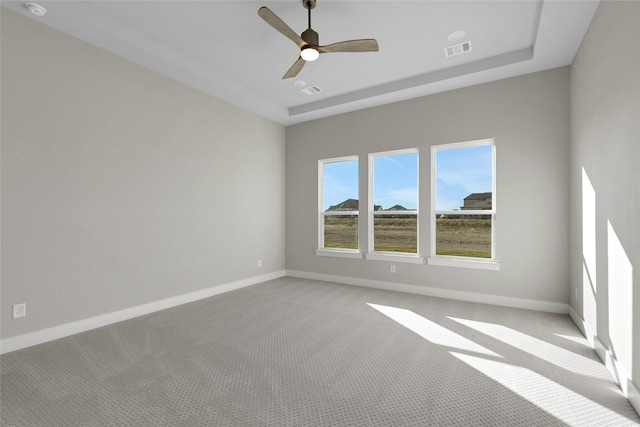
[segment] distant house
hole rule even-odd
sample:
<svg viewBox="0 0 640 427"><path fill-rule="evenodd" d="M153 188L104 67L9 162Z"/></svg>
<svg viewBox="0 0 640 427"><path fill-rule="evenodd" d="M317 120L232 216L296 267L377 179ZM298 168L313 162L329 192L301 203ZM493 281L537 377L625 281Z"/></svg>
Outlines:
<svg viewBox="0 0 640 427"><path fill-rule="evenodd" d="M483 193L473 193L468 196L464 199L464 205L459 209L464 210L492 210L492 192L485 192ZM462 218L473 219L489 219L492 217L489 215L463 215Z"/></svg>
<svg viewBox="0 0 640 427"><path fill-rule="evenodd" d="M401 205L396 205L384 210L387 212L394 212L398 215L385 215L389 218L407 218L416 217L417 213L416 209L408 209Z"/></svg>
<svg viewBox="0 0 640 427"><path fill-rule="evenodd" d="M385 210L387 211L406 211L407 209L401 205L395 205L392 207Z"/></svg>
<svg viewBox="0 0 640 427"><path fill-rule="evenodd" d="M483 193L473 193L468 196L464 199L464 205L459 209L464 210L492 210L492 192L485 192Z"/></svg>
<svg viewBox="0 0 640 427"><path fill-rule="evenodd" d="M359 200L355 199L348 199L336 205L331 206L325 211L358 211ZM379 211L383 210L381 205L374 205L374 210Z"/></svg>
<svg viewBox="0 0 640 427"><path fill-rule="evenodd" d="M359 203L357 199L348 199L338 204L330 206L327 210L328 211L357 211L358 209L358 205Z"/></svg>
<svg viewBox="0 0 640 427"><path fill-rule="evenodd" d="M356 199L348 199L336 205L330 206L325 212L334 211L358 211L359 201ZM374 205L374 211L406 211L409 210L401 205L395 205L387 209L383 209L381 205Z"/></svg>

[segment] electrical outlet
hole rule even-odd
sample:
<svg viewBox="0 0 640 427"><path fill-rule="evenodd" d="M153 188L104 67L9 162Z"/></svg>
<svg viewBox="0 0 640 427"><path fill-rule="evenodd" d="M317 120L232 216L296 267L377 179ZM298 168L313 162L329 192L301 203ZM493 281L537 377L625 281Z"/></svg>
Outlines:
<svg viewBox="0 0 640 427"><path fill-rule="evenodd" d="M22 318L22 317L26 317L26 303L19 303L21 304L17 304L13 305L13 319Z"/></svg>
<svg viewBox="0 0 640 427"><path fill-rule="evenodd" d="M257 262L257 267L260 267L258 268L262 267L262 260L259 259Z"/></svg>
<svg viewBox="0 0 640 427"><path fill-rule="evenodd" d="M396 265L390 265L390 272L392 273L396 273Z"/></svg>

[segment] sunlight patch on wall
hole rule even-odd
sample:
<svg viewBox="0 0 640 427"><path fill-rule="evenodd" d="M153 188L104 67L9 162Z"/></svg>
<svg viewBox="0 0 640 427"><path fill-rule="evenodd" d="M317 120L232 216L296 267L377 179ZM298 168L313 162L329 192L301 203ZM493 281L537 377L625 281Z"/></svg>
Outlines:
<svg viewBox="0 0 640 427"><path fill-rule="evenodd" d="M371 307L427 340L435 344L490 356L502 358L503 357L490 350L450 330L407 309L367 303Z"/></svg>
<svg viewBox="0 0 640 427"><path fill-rule="evenodd" d="M582 170L582 240L584 264L591 279L594 292L597 289L596 284L596 197L595 191L584 168Z"/></svg>
<svg viewBox="0 0 640 427"><path fill-rule="evenodd" d="M626 370L627 377L631 378L632 372L633 316L633 266L611 223L607 220L608 259L609 335L611 342L611 352Z"/></svg>
<svg viewBox="0 0 640 427"><path fill-rule="evenodd" d="M583 276L582 298L583 308L583 317L594 334L597 330L597 319L596 302L597 284L596 267L597 261L596 238L596 194L593 186L583 166L582 171L582 232ZM587 337L591 342L594 337Z"/></svg>

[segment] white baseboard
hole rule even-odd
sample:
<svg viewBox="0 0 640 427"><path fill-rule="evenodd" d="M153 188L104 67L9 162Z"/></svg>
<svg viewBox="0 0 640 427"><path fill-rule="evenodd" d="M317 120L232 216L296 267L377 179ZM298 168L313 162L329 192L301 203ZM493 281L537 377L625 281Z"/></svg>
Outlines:
<svg viewBox="0 0 640 427"><path fill-rule="evenodd" d="M569 305L561 303L506 297L476 293L420 286L366 279L299 271L291 270L287 270L287 276L345 284L409 293L442 298L510 307L563 314L569 314Z"/></svg>
<svg viewBox="0 0 640 427"><path fill-rule="evenodd" d="M54 340L75 334L140 316L224 293L285 276L285 269L274 272L249 278L216 286L209 288L121 310L33 332L0 340L0 355L24 348Z"/></svg>
<svg viewBox="0 0 640 427"><path fill-rule="evenodd" d="M569 307L569 316L577 326L586 338L598 356L606 367L629 401L636 412L640 415L640 389L632 380L625 369L617 360L609 350L600 340L597 335L595 330L571 307Z"/></svg>
<svg viewBox="0 0 640 427"><path fill-rule="evenodd" d="M640 388L630 380L628 380L628 384L627 398L638 415L640 416Z"/></svg>

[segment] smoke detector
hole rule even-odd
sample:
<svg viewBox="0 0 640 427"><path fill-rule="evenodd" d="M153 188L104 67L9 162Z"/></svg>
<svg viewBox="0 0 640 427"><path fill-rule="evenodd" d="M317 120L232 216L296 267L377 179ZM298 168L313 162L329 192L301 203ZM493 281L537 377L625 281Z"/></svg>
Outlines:
<svg viewBox="0 0 640 427"><path fill-rule="evenodd" d="M44 16L47 12L45 8L35 3L29 2L28 2L24 4L24 5L31 14L35 16L40 17Z"/></svg>
<svg viewBox="0 0 640 427"><path fill-rule="evenodd" d="M451 32L447 37L447 40L451 42L456 42L464 38L466 35L465 31L459 30Z"/></svg>

